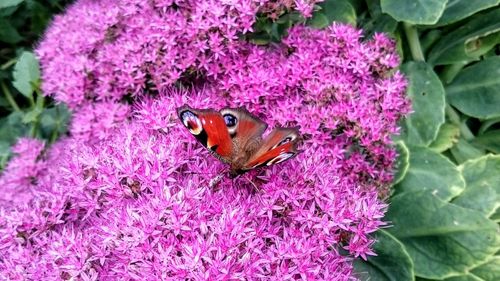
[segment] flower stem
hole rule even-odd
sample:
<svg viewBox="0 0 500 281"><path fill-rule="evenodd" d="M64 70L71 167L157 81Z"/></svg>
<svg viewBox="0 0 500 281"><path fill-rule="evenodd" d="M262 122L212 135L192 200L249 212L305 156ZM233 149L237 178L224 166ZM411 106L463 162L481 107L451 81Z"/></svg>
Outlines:
<svg viewBox="0 0 500 281"><path fill-rule="evenodd" d="M58 132L61 126L60 117L60 112L58 107L55 107L56 113L56 121L57 119L56 125L53 131L52 132L50 139L50 144L54 143L57 139L59 135L59 132Z"/></svg>
<svg viewBox="0 0 500 281"><path fill-rule="evenodd" d="M440 75L441 79L445 84L449 84L464 67L466 65L470 62L468 61L463 61L450 65L446 66L443 70Z"/></svg>
<svg viewBox="0 0 500 281"><path fill-rule="evenodd" d="M412 56L415 61L425 61L418 35L417 29L412 25L408 23L404 22L403 24L405 32L408 42Z"/></svg>
<svg viewBox="0 0 500 281"><path fill-rule="evenodd" d="M458 113L448 104L447 103L445 109L446 115L451 122L459 127L460 133L460 134L465 140L469 141L475 138L474 134L471 132L469 128L465 123L460 120L460 117Z"/></svg>
<svg viewBox="0 0 500 281"><path fill-rule="evenodd" d="M40 88L35 88L35 93L36 91L37 97L35 107L35 111L36 109L39 113L36 118L36 119L33 123L33 125L31 133L32 137L37 137L38 129L40 122L41 114L43 111L43 110L45 103L45 99L40 90L38 89Z"/></svg>
<svg viewBox="0 0 500 281"><path fill-rule="evenodd" d="M1 81L1 88L7 100L11 106L14 110L15 111L19 112L21 111L19 107L12 96L9 90L3 81Z"/></svg>

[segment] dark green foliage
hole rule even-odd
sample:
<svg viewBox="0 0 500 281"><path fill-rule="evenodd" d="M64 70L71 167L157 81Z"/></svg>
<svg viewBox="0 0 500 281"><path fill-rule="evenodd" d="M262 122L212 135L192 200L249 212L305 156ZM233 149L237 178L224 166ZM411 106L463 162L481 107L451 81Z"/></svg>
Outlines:
<svg viewBox="0 0 500 281"><path fill-rule="evenodd" d="M43 97L40 88L40 69L38 61L31 51L50 21L54 13L61 12L64 6L71 2L66 0L51 0L47 1L41 0L1 0L0 5L0 170L2 170L10 155L10 146L20 137L33 137L45 139L48 143L52 143L60 136L65 134L69 116L69 112L65 105L57 105L49 98Z"/></svg>

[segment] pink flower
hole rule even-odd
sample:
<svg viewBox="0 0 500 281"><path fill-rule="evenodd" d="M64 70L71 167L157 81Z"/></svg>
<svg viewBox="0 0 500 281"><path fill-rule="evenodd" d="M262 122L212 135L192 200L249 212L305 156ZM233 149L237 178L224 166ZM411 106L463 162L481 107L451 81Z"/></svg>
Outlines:
<svg viewBox="0 0 500 281"><path fill-rule="evenodd" d="M397 120L409 111L408 101L404 98L405 78L395 69L398 59L391 40L378 33L373 39L361 42L361 31L338 23L322 31L298 25L290 28L282 43L258 47L238 39L240 34L250 31L258 12L272 18L284 11L298 9L307 16L316 1L192 1L186 0L164 1L99 1L83 0L77 2L63 15L56 18L37 50L42 66L45 92L70 105L75 111L69 136L42 153L43 145L36 141L22 140L0 183L14 180L15 186L3 191L0 212L0 274L9 279L75 279L92 280L142 279L274 280L293 279L352 280L352 258L372 255L373 232L386 224L381 220L387 205L377 198L389 188L395 155L390 136L398 131ZM272 126L301 126L303 152L294 159L267 169L256 170L232 180L224 176L227 167L211 156L178 122L175 110L186 102L196 108L221 108L225 106L244 106ZM221 181L212 187L210 181L221 175ZM13 200L20 189L23 195L18 201ZM348 257L340 255L342 248L350 252ZM35 177L36 185L23 180Z"/></svg>

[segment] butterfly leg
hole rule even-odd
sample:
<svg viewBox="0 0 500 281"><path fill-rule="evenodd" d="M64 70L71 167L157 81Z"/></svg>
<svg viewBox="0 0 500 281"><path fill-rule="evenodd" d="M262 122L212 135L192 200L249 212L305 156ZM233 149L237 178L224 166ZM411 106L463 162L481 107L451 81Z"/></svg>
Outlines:
<svg viewBox="0 0 500 281"><path fill-rule="evenodd" d="M221 173L220 174L213 178L209 181L209 188L213 189L214 187L220 183L224 176L224 175L225 174Z"/></svg>

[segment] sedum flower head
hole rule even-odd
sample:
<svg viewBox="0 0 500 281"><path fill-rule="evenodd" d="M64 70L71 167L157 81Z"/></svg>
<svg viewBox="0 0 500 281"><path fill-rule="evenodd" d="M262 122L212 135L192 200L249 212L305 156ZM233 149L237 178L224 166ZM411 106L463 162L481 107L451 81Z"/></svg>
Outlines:
<svg viewBox="0 0 500 281"><path fill-rule="evenodd" d="M323 31L296 25L280 43L267 46L256 46L238 39L240 35L251 31L257 13L273 18L284 11L298 10L308 17L315 1L199 1L95 1L78 1L63 15L57 17L37 49L43 70L43 89L60 101L69 103L75 111L69 136L45 151L39 141L20 140L17 153L0 179L0 186L8 185L0 202L0 274L10 279L155 280L230 280L237 279L260 280L353 280L351 259L373 255L371 234L385 225L382 219L387 204L378 198L386 191L392 179L392 167L396 155L389 136L398 132L397 120L409 111L408 101L404 98L405 80L395 68L399 62L392 41L380 34L362 42L361 32L349 26L335 24ZM226 106L244 106L271 125L301 126L303 152L292 160L264 169L253 171L233 180L223 176L227 167L211 156L177 120L175 109L185 103L197 108L220 108ZM187 82L192 83L188 90L178 90ZM15 197L20 189L23 196Z"/></svg>

